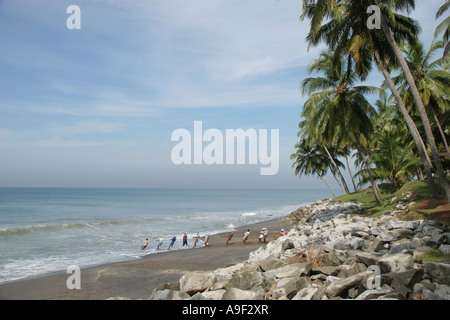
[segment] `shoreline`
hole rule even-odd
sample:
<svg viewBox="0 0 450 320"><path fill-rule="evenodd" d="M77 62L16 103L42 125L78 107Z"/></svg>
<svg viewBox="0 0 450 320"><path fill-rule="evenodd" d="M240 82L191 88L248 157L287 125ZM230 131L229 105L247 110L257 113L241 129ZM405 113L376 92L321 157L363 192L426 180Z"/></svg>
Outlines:
<svg viewBox="0 0 450 320"><path fill-rule="evenodd" d="M81 289L68 289L66 285L67 278L71 275L62 271L0 284L0 300L101 300L116 297L121 297L133 299L148 299L158 285L179 280L182 275L190 271L213 270L241 262L248 259L249 253L264 245L258 242L259 233L263 227L268 228L269 232L267 242L271 241L275 235L283 228L288 231L293 225L286 219L289 213L282 217L235 228L234 235L228 246L225 245L229 232L220 233L211 235L208 246L204 247L192 248L193 240L188 241L190 247L186 249L181 248L176 250L159 252L146 255L139 259L96 265L81 268ZM242 235L248 228L251 232L246 244L242 244Z"/></svg>

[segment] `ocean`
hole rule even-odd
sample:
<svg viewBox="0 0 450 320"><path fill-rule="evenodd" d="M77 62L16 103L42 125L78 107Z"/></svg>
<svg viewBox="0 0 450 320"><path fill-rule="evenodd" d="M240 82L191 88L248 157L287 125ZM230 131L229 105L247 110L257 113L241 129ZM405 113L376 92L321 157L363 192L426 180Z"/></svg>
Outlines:
<svg viewBox="0 0 450 320"><path fill-rule="evenodd" d="M141 258L145 255L167 250L170 239L174 236L178 237L172 250L181 250L183 233L187 232L189 245L193 245L193 237L198 231L202 236L207 232L213 234L232 230L240 226L269 220L285 216L302 205L331 196L328 190L291 190L165 189L70 188L0 188L0 283L64 271L71 265L82 267ZM156 251L157 239L161 235L164 239L162 249ZM141 249L142 242L148 237L149 244L145 251Z"/></svg>

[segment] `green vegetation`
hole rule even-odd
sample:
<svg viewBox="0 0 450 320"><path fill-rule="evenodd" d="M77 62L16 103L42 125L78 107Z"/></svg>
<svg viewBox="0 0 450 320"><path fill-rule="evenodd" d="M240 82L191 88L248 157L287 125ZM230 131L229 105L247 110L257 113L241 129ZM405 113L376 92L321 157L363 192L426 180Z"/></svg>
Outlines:
<svg viewBox="0 0 450 320"><path fill-rule="evenodd" d="M435 262L441 262L441 261L450 259L450 254L445 254L440 250L437 248L435 248L431 250L426 252L419 256L418 257L419 260Z"/></svg>
<svg viewBox="0 0 450 320"><path fill-rule="evenodd" d="M343 202L347 201L360 202L365 209L361 214L371 216L377 216L382 214L386 211L398 211L397 205L400 203L410 203L415 202L408 209L399 211L403 211L398 217L405 220L412 220L423 219L436 220L450 225L450 206L446 200L434 200L428 184L424 181L417 180L407 182L399 189L393 184L383 184L379 186L381 191L382 199L382 203L378 205L373 196L373 192L371 188L341 196L333 200Z"/></svg>
<svg viewBox="0 0 450 320"><path fill-rule="evenodd" d="M368 209L368 214L378 214L387 210L394 210L398 203L392 198L401 199L403 194L412 193L416 203L432 199L438 201L409 208L408 214L446 220L445 210L438 208L446 204L437 199L450 199L450 184L447 173L450 167L450 156L438 155L449 152L448 142L450 135L450 89L449 18L440 23L430 48L425 48L419 37L420 29L418 22L403 13L408 13L415 8L415 0L374 0L370 2L381 9L380 29L367 28L367 1L355 0L303 0L302 20L310 20L310 30L306 39L310 47L324 44L328 47L310 64L309 71L311 75L301 82L302 92L307 98L302 110L298 134L299 140L291 157L296 175L316 175L325 182L334 194L325 178L329 171L345 195L342 199L362 202ZM365 85L370 78L373 68L383 74L385 81L377 87ZM436 20L444 16L450 8L450 0L446 0L442 6L436 9ZM355 191L351 194L342 172L346 168ZM352 173L350 163L352 157L358 172ZM371 184L371 189L361 190L365 184Z"/></svg>

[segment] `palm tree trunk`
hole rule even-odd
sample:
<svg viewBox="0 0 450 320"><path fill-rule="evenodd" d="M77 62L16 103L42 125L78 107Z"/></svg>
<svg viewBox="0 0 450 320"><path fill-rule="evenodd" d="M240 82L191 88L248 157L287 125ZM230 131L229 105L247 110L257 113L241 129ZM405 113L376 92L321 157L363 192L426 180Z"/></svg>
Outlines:
<svg viewBox="0 0 450 320"><path fill-rule="evenodd" d="M319 174L320 179L326 184L333 195L334 198L336 198L336 196L333 191L332 189L325 179L320 175Z"/></svg>
<svg viewBox="0 0 450 320"><path fill-rule="evenodd" d="M387 84L391 91L396 101L405 120L407 126L412 136L424 167L425 173L427 177L427 181L434 197L436 198L440 197L440 194L438 188L434 182L432 174L432 167L431 162L426 152L426 148L421 137L417 128L414 122L408 113L399 93L393 81L387 68L381 58L377 50L374 48L375 57L377 62L377 64L383 74Z"/></svg>
<svg viewBox="0 0 450 320"><path fill-rule="evenodd" d="M350 167L347 154L345 156L347 166L351 180L354 188L354 192L358 191L357 190L353 177Z"/></svg>
<svg viewBox="0 0 450 320"><path fill-rule="evenodd" d="M433 108L431 108L436 124L437 125L441 135L447 153L450 153L448 144L445 135L441 126L438 118Z"/></svg>
<svg viewBox="0 0 450 320"><path fill-rule="evenodd" d="M381 27L399 62L408 84L423 124L426 136L431 152L436 171L447 198L450 201L450 184L447 178L441 162L439 156L434 137L433 136L429 120L421 98L413 77L410 71L406 61L402 54L400 49L393 36L383 16L381 16Z"/></svg>
<svg viewBox="0 0 450 320"><path fill-rule="evenodd" d="M377 205L380 205L382 201L380 192L378 186L374 180L370 166L370 164L369 157L365 155L364 149L361 145L359 141L357 141L357 147L363 158L363 161L365 165L367 172L368 170L369 177L372 187Z"/></svg>
<svg viewBox="0 0 450 320"><path fill-rule="evenodd" d="M336 171L338 174L342 182L343 186L345 190L343 191L347 194L349 194L350 193L347 185L345 179L344 179L342 174L340 170L336 164L327 147L324 144L324 149L325 149L333 165L336 169Z"/></svg>

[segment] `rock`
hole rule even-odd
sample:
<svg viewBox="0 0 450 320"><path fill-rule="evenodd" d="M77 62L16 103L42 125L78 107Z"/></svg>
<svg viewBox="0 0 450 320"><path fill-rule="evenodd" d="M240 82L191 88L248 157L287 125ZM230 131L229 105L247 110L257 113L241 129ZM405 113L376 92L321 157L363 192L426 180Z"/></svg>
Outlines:
<svg viewBox="0 0 450 320"><path fill-rule="evenodd" d="M234 274L225 286L226 290L232 287L235 287L244 290L248 290L255 286L261 285L263 281L263 277L261 272L251 271L239 271Z"/></svg>
<svg viewBox="0 0 450 320"><path fill-rule="evenodd" d="M288 278L299 277L303 276L308 275L312 267L312 263L306 262L308 263L297 263L291 264L281 268L275 269L265 272L265 276L272 277L280 279L283 278Z"/></svg>
<svg viewBox="0 0 450 320"><path fill-rule="evenodd" d="M442 263L426 262L425 265L427 274L429 274L433 282L436 282L440 284L450 285L450 265Z"/></svg>
<svg viewBox="0 0 450 320"><path fill-rule="evenodd" d="M196 293L199 294L202 296L202 300L222 300L223 297L226 291L225 289L220 289L218 290L211 291L207 291L200 293Z"/></svg>
<svg viewBox="0 0 450 320"><path fill-rule="evenodd" d="M389 242L382 240L381 236L377 236L375 239L370 242L368 246L367 251L377 252L383 249L385 244Z"/></svg>
<svg viewBox="0 0 450 320"><path fill-rule="evenodd" d="M421 281L424 274L424 269L413 269L408 271L398 272L391 272L381 275L381 283L390 285L393 289L399 289L403 286L413 291L414 286Z"/></svg>
<svg viewBox="0 0 450 320"><path fill-rule="evenodd" d="M276 285L276 289L273 290L273 292L277 291L281 291L281 293L276 293L280 296L277 298L273 295L274 299L277 299L282 296L286 296L288 299L292 299L296 294L299 291L305 288L310 288L312 285L310 278L306 277L302 277L300 278L284 278L278 281Z"/></svg>
<svg viewBox="0 0 450 320"><path fill-rule="evenodd" d="M402 239L391 243L389 253L392 254L399 253L403 251L404 250L408 250L406 251L412 250L412 245L410 241L406 239Z"/></svg>
<svg viewBox="0 0 450 320"><path fill-rule="evenodd" d="M337 277L342 278L346 278L357 274L362 272L367 271L367 267L362 263L355 262L350 265L346 265L342 266L341 270L337 276Z"/></svg>
<svg viewBox="0 0 450 320"><path fill-rule="evenodd" d="M260 268L263 272L269 271L271 270L280 268L286 266L287 264L277 259L269 259L265 260L262 260L258 261L258 264Z"/></svg>
<svg viewBox="0 0 450 320"><path fill-rule="evenodd" d="M399 272L408 270L413 269L414 265L414 261L413 256L408 254L398 253L396 254L389 254L382 257L378 260L377 265L380 269L382 273L395 272Z"/></svg>
<svg viewBox="0 0 450 320"><path fill-rule="evenodd" d="M369 300L376 299L380 297L393 292L393 288L386 284L378 288L364 291L364 292L357 296L355 300Z"/></svg>
<svg viewBox="0 0 450 320"><path fill-rule="evenodd" d="M202 292L208 289L213 286L214 278L210 272L198 271L189 272L182 276L179 281L180 283L180 291L187 293L192 295L198 292Z"/></svg>
<svg viewBox="0 0 450 320"><path fill-rule="evenodd" d="M168 289L164 289L162 290L155 290L152 295L151 294L150 300L187 300L191 298L189 294L182 292L174 290Z"/></svg>
<svg viewBox="0 0 450 320"><path fill-rule="evenodd" d="M405 238L409 239L410 238L414 235L414 232L410 229L403 228L399 229L396 229L382 233L379 235L382 241L387 242L391 242L399 240Z"/></svg>
<svg viewBox="0 0 450 320"><path fill-rule="evenodd" d="M345 295L350 288L355 287L362 281L366 280L373 273L369 271L367 271L345 278L337 278L330 276L327 279L327 283L329 283L325 291L328 296L333 297L341 296L341 297L345 296Z"/></svg>
<svg viewBox="0 0 450 320"><path fill-rule="evenodd" d="M376 265L377 262L380 257L370 253L366 252L360 252L355 255L355 257L357 262L361 262L365 264L367 268L368 267L374 265Z"/></svg>
<svg viewBox="0 0 450 320"><path fill-rule="evenodd" d="M312 287L310 288L305 288L299 291L292 299L293 300L321 300L321 299L324 295L324 291L322 288Z"/></svg>
<svg viewBox="0 0 450 320"><path fill-rule="evenodd" d="M224 300L263 300L265 295L265 291L260 287L255 287L249 290L244 290L237 288L231 288L227 290L224 294L222 298Z"/></svg>
<svg viewBox="0 0 450 320"><path fill-rule="evenodd" d="M450 300L450 286L439 284L438 283L434 292L439 298L439 300Z"/></svg>
<svg viewBox="0 0 450 320"><path fill-rule="evenodd" d="M441 246L440 244L439 250L440 250L445 254L450 254L450 245L442 244Z"/></svg>
<svg viewBox="0 0 450 320"><path fill-rule="evenodd" d="M285 251L291 249L295 249L295 247L294 243L291 239L287 239L283 242L282 246L282 250Z"/></svg>
<svg viewBox="0 0 450 320"><path fill-rule="evenodd" d="M335 276L341 271L342 267L343 266L324 266L320 267L316 267L312 268L311 273L312 275L321 274Z"/></svg>

